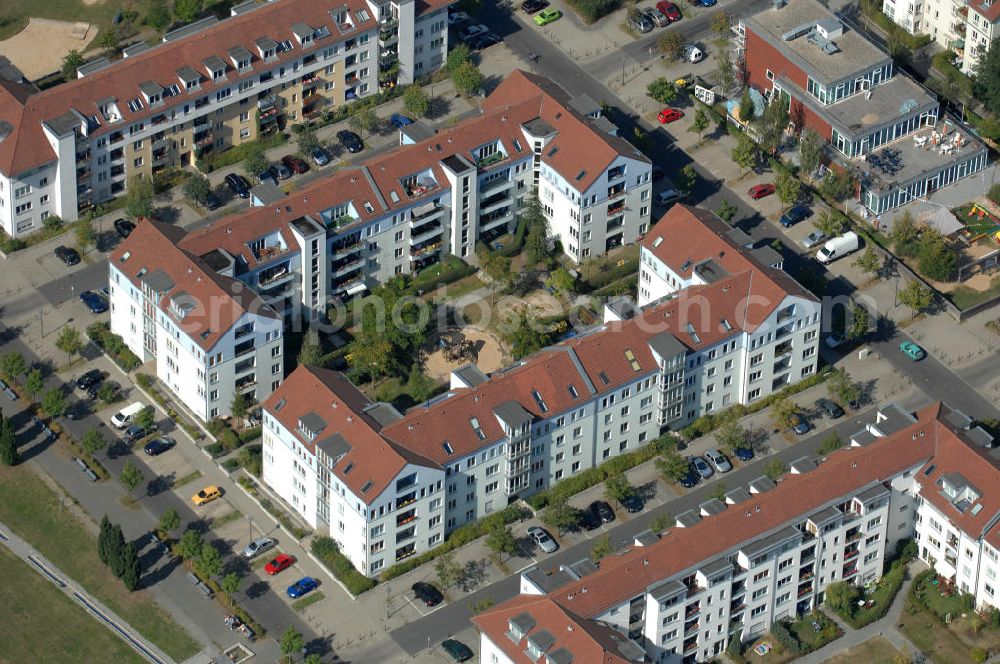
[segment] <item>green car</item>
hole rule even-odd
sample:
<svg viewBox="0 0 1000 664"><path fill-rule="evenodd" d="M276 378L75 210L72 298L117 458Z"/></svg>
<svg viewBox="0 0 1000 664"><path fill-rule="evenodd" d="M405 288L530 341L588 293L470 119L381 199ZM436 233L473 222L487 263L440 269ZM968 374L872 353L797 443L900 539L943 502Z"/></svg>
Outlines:
<svg viewBox="0 0 1000 664"><path fill-rule="evenodd" d="M561 17L561 11L556 9L547 9L542 11L534 17L534 21L538 26L543 26L555 21Z"/></svg>
<svg viewBox="0 0 1000 664"><path fill-rule="evenodd" d="M914 361L920 361L926 357L926 353L922 347L911 341L904 341L899 346L900 351L910 359Z"/></svg>
<svg viewBox="0 0 1000 664"><path fill-rule="evenodd" d="M443 650L453 658L457 662L464 662L470 660L474 654L470 648L459 641L452 639L446 639L441 645Z"/></svg>

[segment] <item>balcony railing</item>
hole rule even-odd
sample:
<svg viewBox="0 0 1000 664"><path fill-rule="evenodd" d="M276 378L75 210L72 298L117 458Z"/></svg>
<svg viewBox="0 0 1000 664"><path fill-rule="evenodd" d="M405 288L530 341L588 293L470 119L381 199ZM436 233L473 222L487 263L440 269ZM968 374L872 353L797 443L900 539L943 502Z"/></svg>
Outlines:
<svg viewBox="0 0 1000 664"><path fill-rule="evenodd" d="M477 160L477 168L485 168L504 160L507 156L499 151L481 158Z"/></svg>
<svg viewBox="0 0 1000 664"><path fill-rule="evenodd" d="M814 592L812 586L807 586L805 587L800 587L797 593L797 598L801 598Z"/></svg>

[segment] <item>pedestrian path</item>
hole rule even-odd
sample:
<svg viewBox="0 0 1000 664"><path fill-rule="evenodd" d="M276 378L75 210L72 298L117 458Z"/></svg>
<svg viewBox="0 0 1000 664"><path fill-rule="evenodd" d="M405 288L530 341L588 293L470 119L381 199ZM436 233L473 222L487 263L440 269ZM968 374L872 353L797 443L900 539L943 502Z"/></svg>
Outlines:
<svg viewBox="0 0 1000 664"><path fill-rule="evenodd" d="M141 638L136 631L125 621L99 601L81 588L76 587L70 579L57 567L46 559L34 548L15 534L4 524L0 522L0 542L42 576L48 580L114 633L148 661L154 664L168 664L174 661L155 646Z"/></svg>
<svg viewBox="0 0 1000 664"><path fill-rule="evenodd" d="M844 636L822 648L798 659L799 664L823 664L833 657L874 637L884 637L898 650L911 653L921 652L909 639L896 628L899 622L913 580L918 573L927 567L921 561L915 561L908 566L906 580L895 597L886 616L860 629L855 630L845 624L834 611L825 611L844 630Z"/></svg>

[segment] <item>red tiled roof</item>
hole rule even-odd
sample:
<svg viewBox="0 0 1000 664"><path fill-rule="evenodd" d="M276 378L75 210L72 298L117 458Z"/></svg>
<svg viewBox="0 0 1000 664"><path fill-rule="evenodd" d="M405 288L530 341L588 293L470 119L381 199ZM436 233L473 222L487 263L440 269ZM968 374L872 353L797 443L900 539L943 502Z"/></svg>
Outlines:
<svg viewBox="0 0 1000 664"><path fill-rule="evenodd" d="M486 445L494 443L506 436L492 409L506 402L515 401L536 418L544 416L531 391L537 391L550 414L566 411L591 398L591 392L566 350L545 350L520 366L492 375L489 381L476 387L452 390L452 396L410 409L403 418L382 430L383 435L401 445L438 463L445 465ZM472 427L471 418L477 419L485 438L481 439ZM450 454L443 447L446 441L454 452ZM569 389L572 384L579 396L574 397Z"/></svg>
<svg viewBox="0 0 1000 664"><path fill-rule="evenodd" d="M251 313L270 318L279 318L278 314L244 284L215 272L200 258L187 253L177 246L182 231L170 225L148 220L140 222L126 240L109 254L109 263L120 271L137 287L142 289L142 278L158 271L167 274L174 286L162 294L157 304L187 335L205 350L211 349L222 335L244 314ZM171 309L170 303L173 298L193 304L193 308L181 320Z"/></svg>
<svg viewBox="0 0 1000 664"><path fill-rule="evenodd" d="M993 23L1000 19L1000 2L993 1L989 2L982 0L975 0L969 4L971 9L985 18L989 23Z"/></svg>
<svg viewBox="0 0 1000 664"><path fill-rule="evenodd" d="M294 433L301 444L315 454L315 443L338 434L349 443L350 449L332 470L336 475L354 494L367 503L376 499L408 462L407 456L378 434L376 423L361 411L371 402L342 374L335 371L299 365L263 404L263 408L289 431ZM299 432L299 420L308 413L316 413L327 425L313 441Z"/></svg>
<svg viewBox="0 0 1000 664"><path fill-rule="evenodd" d="M750 254L750 250L737 244L725 235L733 229L711 212L682 204L675 204L651 229L641 242L642 246L681 277L688 278L699 263L710 259L730 274L753 273L751 296L756 300L772 303L772 307L751 307L745 324L749 332L761 324L787 294L814 300L815 296L807 291L784 271L762 265Z"/></svg>
<svg viewBox="0 0 1000 664"><path fill-rule="evenodd" d="M123 117L122 121L110 125L101 118L101 126L92 133L98 135L127 127L131 123L161 114L165 105L150 109L143 98L143 107L137 111L129 110L128 101L141 96L140 84L151 81L165 87L179 82L177 70L186 66L196 69L204 77L199 88L170 98L172 103L214 94L215 90L233 85L237 80L256 77L265 69L272 69L279 60L296 58L377 26L376 18L365 0L344 0L336 4L326 0L278 0L246 13L222 21L190 36L159 44L149 50L114 63L109 67L33 95L27 100L28 114L19 130L31 134L31 144L48 148L35 153L21 149L15 159L0 159L0 171L12 175L53 160L40 124L74 109L85 117L100 115L96 102L105 98L114 98ZM294 48L273 62L263 63L253 41L262 37L269 37L278 42L290 40ZM306 48L299 45L290 27L299 21L317 29L325 25L332 35L314 42ZM251 71L241 74L235 71L227 51L240 45L252 53ZM225 80L214 82L206 74L203 60L215 55L228 63ZM348 8L355 23L355 29L341 33L329 12L340 7ZM357 18L357 12L365 9L370 19L362 22Z"/></svg>
<svg viewBox="0 0 1000 664"><path fill-rule="evenodd" d="M377 198L360 169L344 169L311 183L304 188L296 190L276 203L252 208L224 217L207 227L191 232L180 243L182 248L199 256L220 248L235 256L242 256L250 268L257 266L257 259L249 249L248 243L273 231L279 231L288 247L300 249L289 227L289 223L308 215L322 225L320 212L353 200L360 220L365 222L385 212L378 205ZM371 201L375 212L369 214L364 207L365 201Z"/></svg>
<svg viewBox="0 0 1000 664"><path fill-rule="evenodd" d="M568 108L570 98L564 89L548 78L515 69L483 102L483 109L488 110L498 109L519 100L535 99L538 104L537 115L557 131L557 135L546 147L542 160L560 173L573 186L583 191L595 182L603 173L611 162L620 154L648 163L649 159L630 143L619 137L608 134L592 125L589 119Z"/></svg>
<svg viewBox="0 0 1000 664"><path fill-rule="evenodd" d="M33 86L0 79L0 172L13 176L35 167L55 161L56 155L44 134L39 123L27 106L27 102L36 91Z"/></svg>
<svg viewBox="0 0 1000 664"><path fill-rule="evenodd" d="M934 456L915 477L920 485L920 496L933 505L952 523L973 538L979 538L987 527L1000 512L1000 470L982 448L974 447L964 442L944 424L938 423L940 431L937 450ZM976 503L982 506L973 514L972 504L963 512L959 511L948 497L942 493L942 488L938 483L943 477L953 473L960 474L965 481L972 485L981 497Z"/></svg>
<svg viewBox="0 0 1000 664"><path fill-rule="evenodd" d="M786 475L772 492L754 495L751 499L688 528L676 528L651 545L637 548L623 555L603 558L598 571L553 592L549 595L562 606L585 617L593 617L643 592L647 588L764 534L873 482L883 481L909 467L929 458L934 454L942 427L937 420L940 403L919 411L917 422L888 437L881 438L863 448L850 448L833 453L813 471L804 474ZM927 434L913 439L913 434L921 431Z"/></svg>
<svg viewBox="0 0 1000 664"><path fill-rule="evenodd" d="M587 620L565 609L544 595L520 595L495 608L473 616L472 621L498 647L516 664L538 664L526 654L527 637L545 630L555 639L546 652L551 653L563 647L572 654L574 662L585 664L628 664L634 660L626 659L615 651L624 638L610 626ZM507 635L510 619L527 612L536 623L526 634L516 645Z"/></svg>

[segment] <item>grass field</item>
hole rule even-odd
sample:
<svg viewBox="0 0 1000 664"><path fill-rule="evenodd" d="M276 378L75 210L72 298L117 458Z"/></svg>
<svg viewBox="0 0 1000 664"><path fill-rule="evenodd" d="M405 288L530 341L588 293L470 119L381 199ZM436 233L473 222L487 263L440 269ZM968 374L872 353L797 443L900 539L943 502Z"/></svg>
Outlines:
<svg viewBox="0 0 1000 664"><path fill-rule="evenodd" d="M145 661L121 640L92 617L87 612L5 547L0 546L0 603L4 608L4 618L0 622L0 643L4 644L1 659L12 662L73 661L87 662L98 661L137 663Z"/></svg>
<svg viewBox="0 0 1000 664"><path fill-rule="evenodd" d="M116 14L125 7L125 3L108 0L103 0L89 5L80 0L1 0L0 5L0 40L9 38L24 28L29 17L46 18L73 22L86 21L103 27L111 25ZM140 6L146 3L128 3L129 6Z"/></svg>
<svg viewBox="0 0 1000 664"><path fill-rule="evenodd" d="M874 637L830 659L827 664L854 664L860 662L867 664L893 664L901 653L887 640L881 637Z"/></svg>
<svg viewBox="0 0 1000 664"><path fill-rule="evenodd" d="M37 549L55 565L125 620L144 637L154 643L173 659L183 661L198 652L200 646L144 591L130 593L97 558L96 538L62 506L57 496L26 466L12 468L0 467L0 520ZM48 661L96 661L100 658L53 658ZM15 657L8 661L43 661ZM0 658L8 659L5 649ZM95 625L94 631L104 630Z"/></svg>

